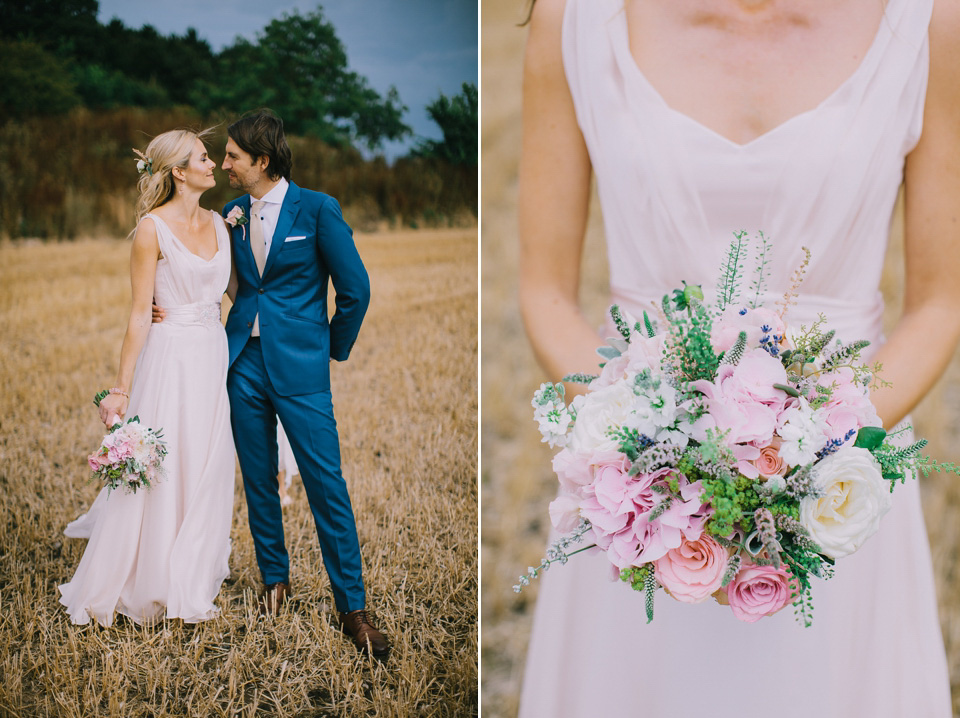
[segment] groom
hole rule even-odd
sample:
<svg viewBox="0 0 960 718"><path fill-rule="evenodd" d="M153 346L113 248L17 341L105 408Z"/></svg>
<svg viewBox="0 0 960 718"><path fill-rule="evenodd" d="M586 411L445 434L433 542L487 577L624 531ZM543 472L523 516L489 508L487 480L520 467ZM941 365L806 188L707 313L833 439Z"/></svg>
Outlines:
<svg viewBox="0 0 960 718"><path fill-rule="evenodd" d="M330 391L329 360L346 361L356 339L369 301L369 280L337 201L327 195L298 187L289 180L292 161L281 119L267 109L243 117L230 125L222 169L228 173L231 187L247 193L223 207L224 217L237 217L239 209L246 222L235 224L231 233L238 288L226 325L229 347L228 389L234 437L244 482L250 526L265 587L259 601L261 613L274 614L290 595L288 552L285 547L278 485L277 419L278 415L290 440L316 526L324 563L333 589L340 628L351 636L358 649L371 652L379 659L386 659L390 646L366 612L360 550L353 511L340 465L340 450ZM336 312L328 324L327 301L328 280L334 285Z"/></svg>

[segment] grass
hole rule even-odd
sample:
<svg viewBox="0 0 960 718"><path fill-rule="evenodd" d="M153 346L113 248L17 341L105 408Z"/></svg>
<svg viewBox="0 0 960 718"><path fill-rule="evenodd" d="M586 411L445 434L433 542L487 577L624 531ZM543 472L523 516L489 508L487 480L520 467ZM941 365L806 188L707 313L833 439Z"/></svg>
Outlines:
<svg viewBox="0 0 960 718"><path fill-rule="evenodd" d="M527 30L516 26L525 16L525 3L514 0L485 0L482 7L482 87L496 87L496 92L484 94L482 120L482 274L481 437L482 566L481 591L481 696L484 717L511 718L516 715L527 644L538 587L535 582L520 594L511 592L518 575L544 555L549 525L547 506L557 492L557 481L549 466L553 452L540 441L529 403L534 391L545 378L527 343L517 305L517 253L516 198L520 134L521 65ZM941 625L947 653L955 714L960 716L960 549L960 482L956 477L933 475L921 483L925 517L932 550ZM928 453L943 461L960 461L960 354L912 417L918 434L931 440ZM607 272L602 223L596 196L593 196L581 274L581 301L590 323L600 328L606 308ZM888 305L886 327L896 319L902 299L902 227L897 214L882 288Z"/></svg>
<svg viewBox="0 0 960 718"><path fill-rule="evenodd" d="M171 620L146 629L124 621L110 629L72 626L58 602L57 585L71 579L86 542L62 537L63 526L87 508L97 493L83 459L103 435L92 402L93 393L113 381L129 304L128 243L114 240L0 244L0 563L0 716L439 716L477 716L477 249L475 229L360 235L357 243L370 273L375 296L351 360L333 366L333 387L343 459L361 539L369 604L394 647L386 666L360 655L333 624L332 599L302 485L295 479L284 517L294 593L291 608L272 621L257 618L254 595L260 587L238 471L230 576L219 596L220 618L194 626Z"/></svg>

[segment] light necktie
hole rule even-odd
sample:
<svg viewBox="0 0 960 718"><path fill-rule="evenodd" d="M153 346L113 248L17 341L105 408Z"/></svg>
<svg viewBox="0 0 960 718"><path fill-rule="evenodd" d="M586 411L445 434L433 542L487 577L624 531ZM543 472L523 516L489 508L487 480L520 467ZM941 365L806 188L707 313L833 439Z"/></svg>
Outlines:
<svg viewBox="0 0 960 718"><path fill-rule="evenodd" d="M252 203L251 207L250 226L251 248L253 252L259 274L262 276L266 258L266 249L262 223L260 213L266 202L259 200ZM251 337L256 337L260 336L259 325L259 313L254 320L251 332Z"/></svg>
<svg viewBox="0 0 960 718"><path fill-rule="evenodd" d="M251 210L250 224L251 244L259 274L262 276L266 258L266 252L265 241L260 213L266 202L259 200L252 203Z"/></svg>

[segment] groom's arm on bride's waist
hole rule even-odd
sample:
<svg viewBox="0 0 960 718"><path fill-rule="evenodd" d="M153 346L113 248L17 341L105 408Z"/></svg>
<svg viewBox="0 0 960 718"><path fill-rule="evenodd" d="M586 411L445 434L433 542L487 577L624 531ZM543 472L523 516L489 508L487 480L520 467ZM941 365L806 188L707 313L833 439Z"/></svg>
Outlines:
<svg viewBox="0 0 960 718"><path fill-rule="evenodd" d="M336 311L330 322L330 358L339 361L346 360L356 340L370 300L370 287L369 278L356 247L351 229L344 220L338 203L334 198L321 194L321 202L317 215L317 243L319 255L324 263L334 286Z"/></svg>

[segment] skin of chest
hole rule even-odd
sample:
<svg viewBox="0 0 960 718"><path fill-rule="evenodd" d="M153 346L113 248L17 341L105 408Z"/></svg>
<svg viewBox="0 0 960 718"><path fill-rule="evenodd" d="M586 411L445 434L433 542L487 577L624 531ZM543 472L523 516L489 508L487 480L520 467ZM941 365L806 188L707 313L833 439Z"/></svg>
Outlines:
<svg viewBox="0 0 960 718"><path fill-rule="evenodd" d="M734 142L746 143L802 113L814 109L854 74L872 45L881 23L885 22L883 0L762 0L748 3L737 0L626 0L625 9L631 54L641 72L669 106Z"/></svg>

